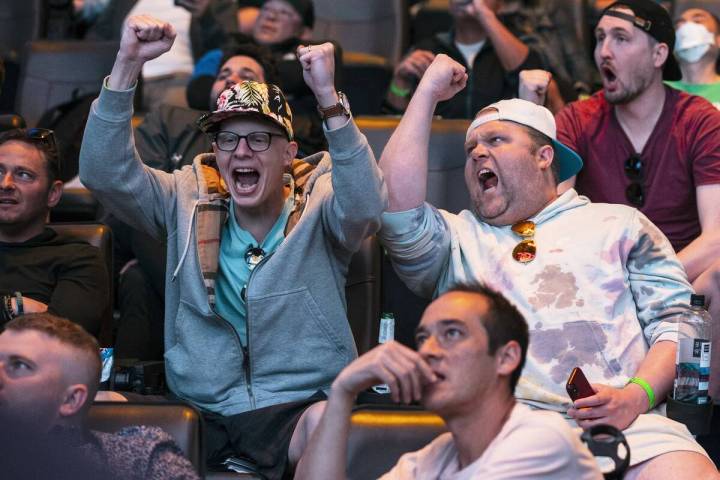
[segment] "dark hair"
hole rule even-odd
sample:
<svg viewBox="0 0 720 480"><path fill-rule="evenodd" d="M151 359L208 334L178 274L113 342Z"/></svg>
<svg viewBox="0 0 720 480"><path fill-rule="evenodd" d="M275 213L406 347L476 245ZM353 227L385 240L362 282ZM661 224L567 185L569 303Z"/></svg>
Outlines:
<svg viewBox="0 0 720 480"><path fill-rule="evenodd" d="M222 56L218 69L218 74L226 62L230 59L236 56L244 56L252 58L262 67L265 79L265 83L278 84L279 80L277 65L269 49L266 47L249 43L240 43L223 49Z"/></svg>
<svg viewBox="0 0 720 480"><path fill-rule="evenodd" d="M551 165L551 171L554 177L556 183L558 183L560 165L557 156L557 152L555 149L551 138L543 133L533 128L524 125L520 125L524 127L533 144L531 152L534 154L540 148L547 145L552 147L554 155L552 164Z"/></svg>
<svg viewBox="0 0 720 480"><path fill-rule="evenodd" d="M493 356L499 348L514 340L521 346L521 359L516 369L511 373L509 387L513 393L520 377L526 358L529 341L528 325L521 313L501 294L481 284L471 283L459 283L451 286L445 293L458 292L480 295L488 301L488 310L483 319L483 325L488 335L488 353Z"/></svg>
<svg viewBox="0 0 720 480"><path fill-rule="evenodd" d="M25 128L16 128L0 133L0 146L10 141L17 141L25 143L34 147L43 154L45 161L45 165L49 180L49 187L59 176L60 172L59 159L59 155L53 131L39 128L23 129Z"/></svg>
<svg viewBox="0 0 720 480"><path fill-rule="evenodd" d="M67 319L48 313L35 313L18 316L5 325L4 329L9 331L20 332L31 330L42 333L64 344L84 353L90 362L86 365L95 381L87 385L90 394L86 407L90 405L98 388L102 365L100 357L99 345L95 338L87 332L79 325Z"/></svg>

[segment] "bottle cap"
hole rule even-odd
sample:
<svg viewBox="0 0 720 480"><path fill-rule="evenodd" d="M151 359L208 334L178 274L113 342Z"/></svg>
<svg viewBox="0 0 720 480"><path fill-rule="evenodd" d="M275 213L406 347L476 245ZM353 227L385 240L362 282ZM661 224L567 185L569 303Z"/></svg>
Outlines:
<svg viewBox="0 0 720 480"><path fill-rule="evenodd" d="M691 297L691 306L696 306L704 308L705 306L705 297L704 295L692 294Z"/></svg>

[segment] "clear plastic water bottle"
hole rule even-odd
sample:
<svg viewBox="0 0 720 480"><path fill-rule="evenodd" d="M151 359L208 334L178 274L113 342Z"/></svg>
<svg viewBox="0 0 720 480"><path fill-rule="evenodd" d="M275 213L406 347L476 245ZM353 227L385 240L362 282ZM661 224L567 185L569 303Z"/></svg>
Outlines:
<svg viewBox="0 0 720 480"><path fill-rule="evenodd" d="M395 320L393 314L385 312L381 315L378 339L378 343L381 344L394 340ZM386 394L390 393L389 385L383 384L372 387L375 392L381 394Z"/></svg>
<svg viewBox="0 0 720 480"><path fill-rule="evenodd" d="M673 398L679 401L698 404L706 404L708 400L708 388L710 372L711 342L711 321L709 313L705 309L705 296L692 294L690 310L684 313L678 324L678 340L676 362L676 374L674 383Z"/></svg>

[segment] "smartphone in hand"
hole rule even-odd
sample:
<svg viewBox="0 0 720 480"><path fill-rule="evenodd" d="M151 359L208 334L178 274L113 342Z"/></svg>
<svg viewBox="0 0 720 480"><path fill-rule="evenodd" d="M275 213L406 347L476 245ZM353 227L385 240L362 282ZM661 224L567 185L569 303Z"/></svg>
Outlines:
<svg viewBox="0 0 720 480"><path fill-rule="evenodd" d="M579 367L574 367L568 379L566 386L567 393L573 401L590 396L596 393L589 383L583 372Z"/></svg>

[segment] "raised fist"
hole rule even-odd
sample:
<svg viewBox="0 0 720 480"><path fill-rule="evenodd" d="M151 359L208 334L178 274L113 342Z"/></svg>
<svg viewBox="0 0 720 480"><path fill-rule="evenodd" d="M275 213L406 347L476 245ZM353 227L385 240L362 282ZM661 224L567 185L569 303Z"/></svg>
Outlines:
<svg viewBox="0 0 720 480"><path fill-rule="evenodd" d="M170 50L176 35L176 31L172 25L147 15L131 16L124 25L118 56L127 62L144 63L157 57Z"/></svg>
<svg viewBox="0 0 720 480"><path fill-rule="evenodd" d="M335 68L334 47L332 43L328 42L320 45L300 45L297 49L297 56L303 69L303 75L305 82L315 95L321 105L325 106L323 100L329 98L330 104L334 104L337 100L337 96L334 81Z"/></svg>
<svg viewBox="0 0 720 480"><path fill-rule="evenodd" d="M425 72L418 86L418 91L422 90L427 93L437 102L447 100L451 98L466 86L468 76L463 65L444 54L438 54Z"/></svg>
<svg viewBox="0 0 720 480"><path fill-rule="evenodd" d="M542 70L537 69L535 70L524 70L519 73L519 90L518 94L519 98L532 102L539 105L544 105L552 77L552 73Z"/></svg>

